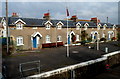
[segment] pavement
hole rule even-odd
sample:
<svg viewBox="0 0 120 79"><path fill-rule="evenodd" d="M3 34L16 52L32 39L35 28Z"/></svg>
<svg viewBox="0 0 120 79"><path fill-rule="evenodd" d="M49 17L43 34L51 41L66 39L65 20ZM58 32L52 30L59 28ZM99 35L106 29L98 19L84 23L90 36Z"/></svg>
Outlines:
<svg viewBox="0 0 120 79"><path fill-rule="evenodd" d="M70 46L70 57L66 57L66 47L49 48L41 49L42 50L30 51L20 51L19 53L15 53L8 57L3 58L3 65L7 66L6 67L6 68L8 79L18 79L20 78L19 65L21 63L23 63L33 61L40 60L40 62L41 72L45 72L51 70L52 70L63 67L70 65L76 64L82 62L94 59L101 57L101 55L106 54L104 49L106 48L104 47L108 47L109 51L108 53L111 52L115 51L120 50L120 47L119 47L115 45L119 42L115 41L117 42L113 41L115 42L101 43L100 44L100 49L98 52L96 49L96 44L92 44L84 46ZM94 46L94 49L89 49L88 46Z"/></svg>

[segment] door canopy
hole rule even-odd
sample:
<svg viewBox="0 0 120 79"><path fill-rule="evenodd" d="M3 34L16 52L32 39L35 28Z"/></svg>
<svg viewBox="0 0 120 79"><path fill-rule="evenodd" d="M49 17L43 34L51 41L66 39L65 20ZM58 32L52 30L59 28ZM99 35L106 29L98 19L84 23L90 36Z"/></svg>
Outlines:
<svg viewBox="0 0 120 79"><path fill-rule="evenodd" d="M33 33L31 36L34 37L38 36L42 37L42 35L38 32Z"/></svg>

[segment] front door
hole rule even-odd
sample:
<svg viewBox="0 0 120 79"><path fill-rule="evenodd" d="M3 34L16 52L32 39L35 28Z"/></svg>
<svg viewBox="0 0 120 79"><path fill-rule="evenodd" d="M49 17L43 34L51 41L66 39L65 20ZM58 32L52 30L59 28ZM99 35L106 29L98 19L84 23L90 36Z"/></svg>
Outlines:
<svg viewBox="0 0 120 79"><path fill-rule="evenodd" d="M68 36L68 44L70 44L70 36Z"/></svg>
<svg viewBox="0 0 120 79"><path fill-rule="evenodd" d="M35 37L33 37L33 48L37 48L37 38Z"/></svg>

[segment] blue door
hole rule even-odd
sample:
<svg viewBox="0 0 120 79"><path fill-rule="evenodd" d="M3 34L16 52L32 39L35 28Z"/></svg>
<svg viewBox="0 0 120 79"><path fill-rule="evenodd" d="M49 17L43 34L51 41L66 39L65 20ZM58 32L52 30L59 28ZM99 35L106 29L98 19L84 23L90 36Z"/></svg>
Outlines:
<svg viewBox="0 0 120 79"><path fill-rule="evenodd" d="M70 36L68 36L68 44L70 44Z"/></svg>
<svg viewBox="0 0 120 79"><path fill-rule="evenodd" d="M36 37L33 37L33 48L37 48L37 41Z"/></svg>
<svg viewBox="0 0 120 79"><path fill-rule="evenodd" d="M94 36L94 39L96 39L96 36Z"/></svg>

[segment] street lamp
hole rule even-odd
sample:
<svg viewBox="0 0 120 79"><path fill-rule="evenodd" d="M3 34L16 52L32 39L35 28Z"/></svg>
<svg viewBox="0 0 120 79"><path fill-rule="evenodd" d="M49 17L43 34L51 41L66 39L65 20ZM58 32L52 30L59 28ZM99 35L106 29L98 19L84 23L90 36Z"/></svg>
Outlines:
<svg viewBox="0 0 120 79"><path fill-rule="evenodd" d="M97 34L97 50L99 50L99 43L100 37L99 39L99 34Z"/></svg>

